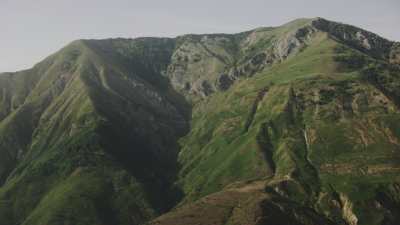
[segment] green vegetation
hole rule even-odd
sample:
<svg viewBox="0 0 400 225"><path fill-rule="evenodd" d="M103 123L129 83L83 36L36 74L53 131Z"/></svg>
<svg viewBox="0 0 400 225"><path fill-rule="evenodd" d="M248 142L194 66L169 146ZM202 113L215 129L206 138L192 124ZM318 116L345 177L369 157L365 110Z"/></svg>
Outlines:
<svg viewBox="0 0 400 225"><path fill-rule="evenodd" d="M394 43L357 28L316 18L296 20L277 28L261 28L238 34L187 35L176 38L156 38L89 40L77 40L29 70L0 76L0 225L87 224L143 224L155 219L152 223L163 224L276 224L393 224L400 219L400 154L400 70L393 60L396 56L388 55Z"/></svg>

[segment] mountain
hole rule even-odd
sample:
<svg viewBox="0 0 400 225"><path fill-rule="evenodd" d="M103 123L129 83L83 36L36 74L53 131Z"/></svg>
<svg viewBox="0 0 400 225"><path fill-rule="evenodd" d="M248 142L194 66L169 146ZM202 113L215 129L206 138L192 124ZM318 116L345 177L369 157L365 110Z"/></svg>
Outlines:
<svg viewBox="0 0 400 225"><path fill-rule="evenodd" d="M164 224L344 224L352 225L395 224L400 220L400 69L400 44L356 27L319 18L296 20L278 27L267 27L236 34L185 35L174 38L154 38L87 40L75 41L30 69L21 72L0 74L0 225L17 225L99 224L103 225Z"/></svg>

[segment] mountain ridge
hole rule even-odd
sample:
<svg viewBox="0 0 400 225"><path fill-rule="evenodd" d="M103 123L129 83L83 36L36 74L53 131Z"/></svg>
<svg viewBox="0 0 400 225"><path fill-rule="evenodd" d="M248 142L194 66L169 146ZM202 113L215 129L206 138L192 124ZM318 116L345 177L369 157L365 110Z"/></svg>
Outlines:
<svg viewBox="0 0 400 225"><path fill-rule="evenodd" d="M0 75L0 185L0 224L142 224L174 208L171 212L153 221L160 223L191 223L186 214L195 222L212 223L198 213L198 205L193 210L189 204L226 205L235 210L242 203L250 212L240 210L227 216L224 211L214 217L224 225L228 220L233 224L256 224L258 219L268 223L318 224L322 222L336 224L378 224L385 221L394 224L399 215L397 183L399 134L399 68L399 45L362 29L318 18L296 20L275 28L262 28L236 34L185 35L174 38L154 38L87 40L76 40L29 70ZM283 220L269 214L267 208L289 219ZM262 182L254 191L248 179ZM239 193L239 203L228 197ZM210 194L219 196L215 202L208 200ZM228 188L237 182L239 187ZM360 193L351 191L354 186ZM356 159L359 163L348 164Z"/></svg>

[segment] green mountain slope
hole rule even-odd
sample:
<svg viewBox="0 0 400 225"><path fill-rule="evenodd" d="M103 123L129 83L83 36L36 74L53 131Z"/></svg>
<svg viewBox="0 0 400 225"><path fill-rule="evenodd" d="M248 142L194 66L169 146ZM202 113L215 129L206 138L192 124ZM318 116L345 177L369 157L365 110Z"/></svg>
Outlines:
<svg viewBox="0 0 400 225"><path fill-rule="evenodd" d="M276 28L261 28L237 34L186 35L175 38L156 38L89 40L76 41L25 72L0 74L0 224L105 224L143 224L166 212L150 224L395 224L400 218L400 111L400 91L399 44L355 27L317 18L296 20Z"/></svg>
<svg viewBox="0 0 400 225"><path fill-rule="evenodd" d="M146 48L146 52L138 52L139 56L147 54L148 60L161 59L159 67L136 61L134 73L130 72L124 63L130 59L114 51L112 56L107 56L107 49L96 48L96 42L90 43L83 41L75 42L56 54L51 64L27 97L22 105L1 122L2 150L21 155L0 191L1 204L2 224L21 223L25 224L72 223L78 222L85 223L110 223L129 224L143 221L169 208L179 193L172 185L177 169L176 161L177 147L176 140L187 128L187 115L185 101L181 98L163 81L159 79L153 82L150 76L161 76L160 72L168 61L168 51L152 51L145 45L169 45L169 40L149 40L145 43L140 40L135 40L128 43L132 48ZM103 46L120 45L117 40L110 43L106 41ZM116 59L117 56L122 58L115 62L106 61L106 57ZM15 143L26 145L16 148Z"/></svg>

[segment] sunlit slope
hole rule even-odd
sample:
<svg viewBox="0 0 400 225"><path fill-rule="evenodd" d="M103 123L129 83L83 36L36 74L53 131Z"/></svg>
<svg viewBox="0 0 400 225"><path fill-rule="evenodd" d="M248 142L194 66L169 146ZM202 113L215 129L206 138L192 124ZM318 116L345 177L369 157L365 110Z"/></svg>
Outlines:
<svg viewBox="0 0 400 225"><path fill-rule="evenodd" d="M181 141L183 147L178 158L183 165L180 175L183 188L187 194L186 201L212 193L237 180L266 179L266 188L272 187L280 194L303 205L313 206L316 211L335 222L356 220L361 224L379 224L385 217L398 218L398 212L391 216L387 216L387 210L378 205L373 206L375 201L390 208L398 203L398 192L385 189L398 185L400 164L399 146L400 116L398 109L400 71L397 67L373 58L334 40L324 33L316 33L308 46L296 55L259 73L249 79L241 79L225 92L216 94L212 97L194 106L192 131ZM339 208L335 205L334 200L343 203ZM346 214L341 207L348 207Z"/></svg>

